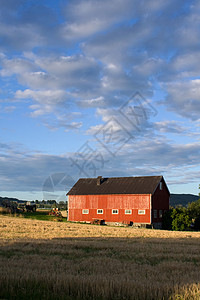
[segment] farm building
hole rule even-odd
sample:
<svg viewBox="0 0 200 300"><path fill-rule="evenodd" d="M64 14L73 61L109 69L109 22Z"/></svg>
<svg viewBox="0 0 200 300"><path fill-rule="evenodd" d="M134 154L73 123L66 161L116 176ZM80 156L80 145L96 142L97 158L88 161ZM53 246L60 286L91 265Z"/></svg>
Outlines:
<svg viewBox="0 0 200 300"><path fill-rule="evenodd" d="M100 221L103 223L115 223L132 224L138 226L152 226L159 229L162 225L162 216L164 212L169 209L169 203L170 193L163 177L163 176L128 177L103 178L100 176L96 178L83 178L78 180L68 193L68 221L95 222Z"/></svg>

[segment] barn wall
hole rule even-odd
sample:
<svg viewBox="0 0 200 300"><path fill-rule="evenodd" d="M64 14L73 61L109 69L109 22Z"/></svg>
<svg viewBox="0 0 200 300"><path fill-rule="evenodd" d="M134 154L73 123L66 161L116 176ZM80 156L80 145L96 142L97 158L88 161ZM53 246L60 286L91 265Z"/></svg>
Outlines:
<svg viewBox="0 0 200 300"><path fill-rule="evenodd" d="M69 204L69 208L68 221L88 221L90 222L95 219L102 219L106 222L125 222L143 223L147 224L151 223L151 195L69 195L68 206ZM89 214L82 214L82 209L89 209ZM112 209L118 209L119 214L112 214ZM125 209L133 210L131 214L125 214ZM143 215L138 214L138 210L145 210L145 214ZM103 209L103 214L97 214L97 209Z"/></svg>
<svg viewBox="0 0 200 300"><path fill-rule="evenodd" d="M152 222L154 223L158 223L162 222L162 216L164 212L164 211L169 210L169 201L170 195L164 180L162 180L162 190L160 190L160 185L157 187L155 192L152 197ZM157 212L157 218L154 217L154 213L155 209Z"/></svg>

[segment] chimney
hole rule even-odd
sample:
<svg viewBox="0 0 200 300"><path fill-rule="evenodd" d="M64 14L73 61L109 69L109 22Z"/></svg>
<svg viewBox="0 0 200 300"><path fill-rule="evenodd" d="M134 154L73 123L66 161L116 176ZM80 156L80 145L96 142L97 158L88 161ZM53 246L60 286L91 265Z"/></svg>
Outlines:
<svg viewBox="0 0 200 300"><path fill-rule="evenodd" d="M101 182L102 176L98 176L97 179L97 185L100 186L101 184Z"/></svg>

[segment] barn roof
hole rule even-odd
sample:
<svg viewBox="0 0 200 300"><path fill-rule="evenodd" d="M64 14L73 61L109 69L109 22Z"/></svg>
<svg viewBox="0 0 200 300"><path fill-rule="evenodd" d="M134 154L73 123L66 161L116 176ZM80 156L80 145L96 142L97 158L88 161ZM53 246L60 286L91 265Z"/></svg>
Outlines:
<svg viewBox="0 0 200 300"><path fill-rule="evenodd" d="M96 178L82 178L78 180L68 193L67 195L94 195L117 194L153 194L161 180L165 181L162 176L156 176L134 177L121 177L107 178L103 178L100 176Z"/></svg>

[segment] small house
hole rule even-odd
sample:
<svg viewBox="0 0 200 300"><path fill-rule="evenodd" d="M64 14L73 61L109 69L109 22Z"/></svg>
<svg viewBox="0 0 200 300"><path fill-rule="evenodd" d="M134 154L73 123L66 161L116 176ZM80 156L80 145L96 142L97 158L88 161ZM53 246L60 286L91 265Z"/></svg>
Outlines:
<svg viewBox="0 0 200 300"><path fill-rule="evenodd" d="M158 228L162 228L162 217L164 212L169 209L169 203L170 193L163 176L124 177L103 178L100 176L96 178L82 178L78 180L68 193L68 221L91 222L92 224L95 220L99 220L103 223L110 224L128 224L132 225Z"/></svg>

